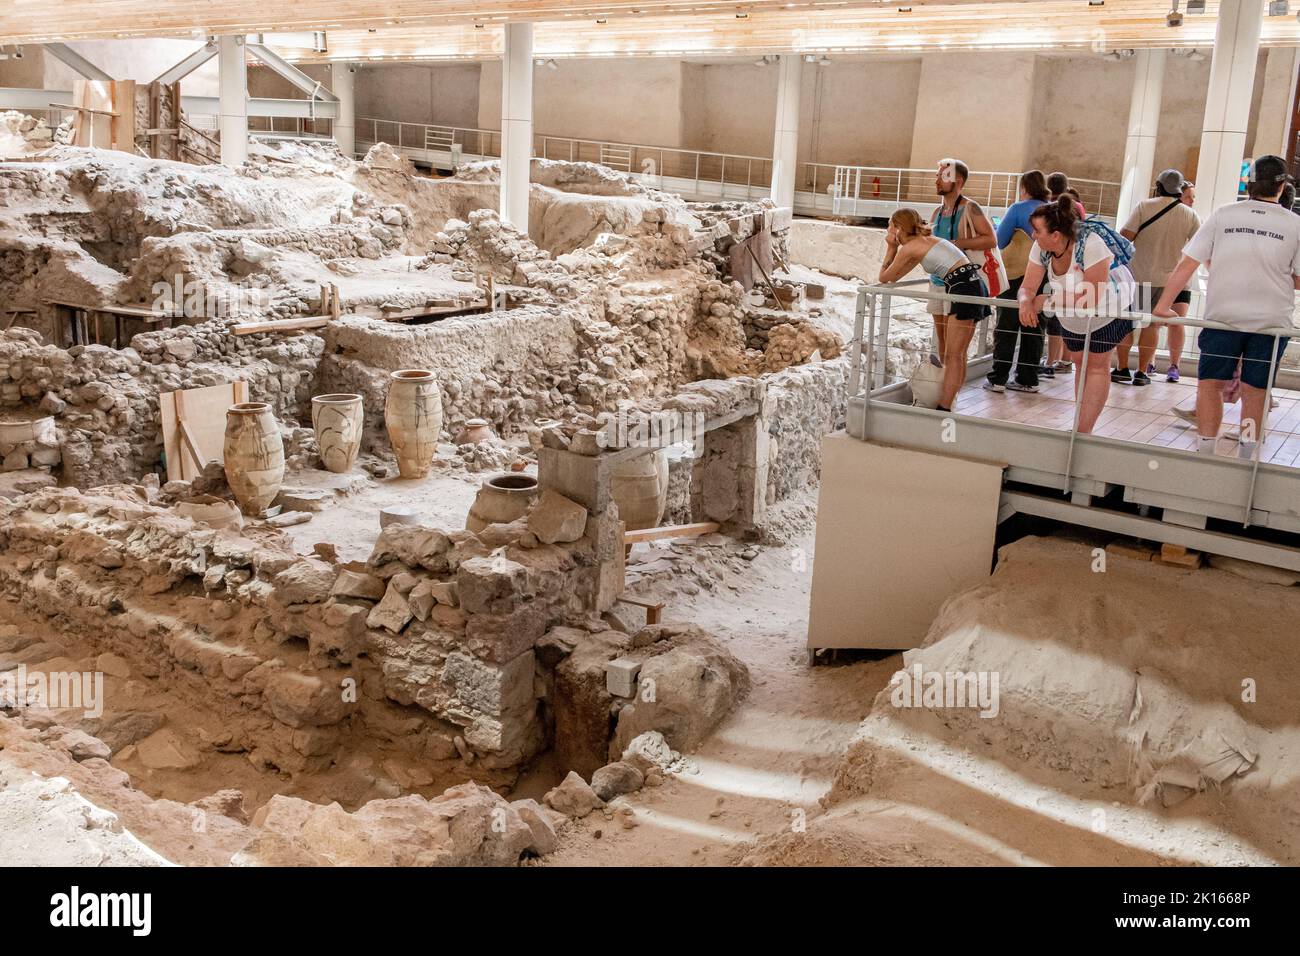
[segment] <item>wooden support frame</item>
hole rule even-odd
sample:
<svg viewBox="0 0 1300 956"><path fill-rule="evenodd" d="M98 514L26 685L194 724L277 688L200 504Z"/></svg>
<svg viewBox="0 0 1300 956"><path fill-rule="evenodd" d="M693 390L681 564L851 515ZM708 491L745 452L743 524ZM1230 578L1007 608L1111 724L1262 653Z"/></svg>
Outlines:
<svg viewBox="0 0 1300 956"><path fill-rule="evenodd" d="M716 532L720 530L720 524L716 522L698 522L689 524L675 525L669 525L624 532L624 543L628 545L657 540L675 538L697 537Z"/></svg>
<svg viewBox="0 0 1300 956"><path fill-rule="evenodd" d="M226 412L231 405L247 402L249 398L248 383L241 380L220 385L161 393L159 403L168 480L191 480L201 472L208 462L223 460L223 440Z"/></svg>

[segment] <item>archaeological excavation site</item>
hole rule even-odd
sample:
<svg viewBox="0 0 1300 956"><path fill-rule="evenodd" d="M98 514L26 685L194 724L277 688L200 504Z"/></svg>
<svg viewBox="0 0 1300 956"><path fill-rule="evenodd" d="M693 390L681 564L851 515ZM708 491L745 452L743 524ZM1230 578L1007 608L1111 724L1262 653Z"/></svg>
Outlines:
<svg viewBox="0 0 1300 956"><path fill-rule="evenodd" d="M0 864L29 867L767 867L1273 867L1300 864L1300 335L1300 216L1294 215L1300 24L1258 0L1223 0L1168 17L1165 3L996 2L994 21L1044 23L1038 45L998 48L964 4L844 4L843 45L819 46L777 5L561 15L452 3L396 21L377 2L298 2L293 19L244 0L173 5L142 23L125 1L55 4L42 21L0 8ZM1002 105L991 117L942 116L947 76ZM1093 906L1104 919L1166 910L1128 895ZM1169 919L1245 920L1231 899ZM712 49L674 47L693 21L710 25ZM72 898L50 925L101 925ZM1078 38L1109 29L1114 57ZM1080 86L1103 89L1110 104L1073 99ZM1128 131L1112 114L1132 99Z"/></svg>

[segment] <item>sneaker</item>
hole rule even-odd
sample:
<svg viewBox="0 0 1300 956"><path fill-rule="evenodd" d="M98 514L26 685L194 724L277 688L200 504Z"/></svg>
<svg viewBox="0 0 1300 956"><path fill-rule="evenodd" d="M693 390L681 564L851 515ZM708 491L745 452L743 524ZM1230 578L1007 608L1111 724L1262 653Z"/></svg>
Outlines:
<svg viewBox="0 0 1300 956"><path fill-rule="evenodd" d="M983 389L994 393L1003 393L1006 389L1005 385L986 380L983 384Z"/></svg>
<svg viewBox="0 0 1300 956"><path fill-rule="evenodd" d="M1156 374L1156 368L1154 363L1149 363L1145 373L1148 377L1152 375Z"/></svg>
<svg viewBox="0 0 1300 956"><path fill-rule="evenodd" d="M1147 374L1139 371L1132 376L1131 384L1135 386L1145 386L1150 384L1150 379Z"/></svg>
<svg viewBox="0 0 1300 956"><path fill-rule="evenodd" d="M1179 370L1177 365L1170 365L1167 371L1166 380L1167 382L1174 383L1178 382L1180 378Z"/></svg>
<svg viewBox="0 0 1300 956"><path fill-rule="evenodd" d="M1060 371L1066 373L1071 373L1074 368L1073 363L1067 360L1060 360L1055 363L1053 367L1056 371Z"/></svg>
<svg viewBox="0 0 1300 956"><path fill-rule="evenodd" d="M1175 417L1187 423L1192 424L1196 424L1196 414L1194 409L1186 409L1178 407L1174 407L1171 412Z"/></svg>
<svg viewBox="0 0 1300 956"><path fill-rule="evenodd" d="M1122 369L1114 369L1111 373L1111 381L1116 383L1129 384L1133 384L1133 378L1127 367Z"/></svg>
<svg viewBox="0 0 1300 956"><path fill-rule="evenodd" d="M1049 365L1039 367L1039 377L1053 379L1055 378L1055 370L1053 366Z"/></svg>
<svg viewBox="0 0 1300 956"><path fill-rule="evenodd" d="M1018 382L1009 382L1005 387L1011 391L1029 393L1038 393L1038 385L1025 385Z"/></svg>

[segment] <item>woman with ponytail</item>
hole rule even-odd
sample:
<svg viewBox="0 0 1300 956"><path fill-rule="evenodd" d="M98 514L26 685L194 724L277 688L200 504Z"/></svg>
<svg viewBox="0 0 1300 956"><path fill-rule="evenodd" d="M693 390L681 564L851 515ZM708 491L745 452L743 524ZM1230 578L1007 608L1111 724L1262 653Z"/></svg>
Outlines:
<svg viewBox="0 0 1300 956"><path fill-rule="evenodd" d="M887 252L879 274L880 283L891 283L902 279L918 265L952 295L986 297L988 293L978 267L951 241L933 236L929 227L914 209L898 209L891 217L886 234ZM941 323L944 330L942 363L944 371L943 382L937 407L941 410L951 410L955 397L966 381L967 354L976 323L992 312L987 306L949 301L950 314L936 316L936 323Z"/></svg>

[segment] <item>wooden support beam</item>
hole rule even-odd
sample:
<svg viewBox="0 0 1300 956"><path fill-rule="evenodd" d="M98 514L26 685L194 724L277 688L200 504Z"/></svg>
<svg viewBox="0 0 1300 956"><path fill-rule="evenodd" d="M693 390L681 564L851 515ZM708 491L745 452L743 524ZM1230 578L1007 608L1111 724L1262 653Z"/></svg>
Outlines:
<svg viewBox="0 0 1300 956"><path fill-rule="evenodd" d="M288 332L326 327L330 316L322 316L292 318L288 319L243 323L232 326L231 331L233 335L246 335L264 332Z"/></svg>
<svg viewBox="0 0 1300 956"><path fill-rule="evenodd" d="M696 537L716 532L721 528L717 522L699 522L690 524L662 526L651 528L624 532L624 543L628 545L656 540L673 538Z"/></svg>
<svg viewBox="0 0 1300 956"><path fill-rule="evenodd" d="M652 625L660 623L662 612L665 606L665 602L622 596L617 599L618 602L644 608L646 612L646 625Z"/></svg>

